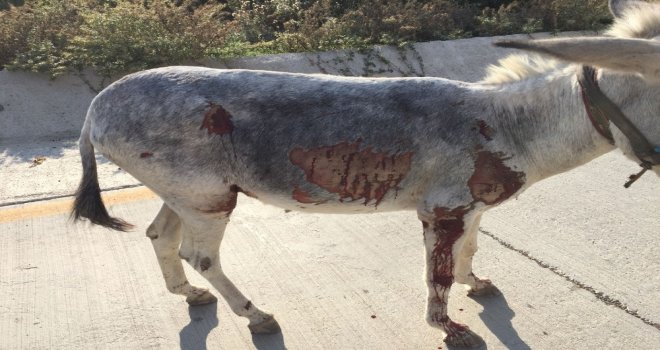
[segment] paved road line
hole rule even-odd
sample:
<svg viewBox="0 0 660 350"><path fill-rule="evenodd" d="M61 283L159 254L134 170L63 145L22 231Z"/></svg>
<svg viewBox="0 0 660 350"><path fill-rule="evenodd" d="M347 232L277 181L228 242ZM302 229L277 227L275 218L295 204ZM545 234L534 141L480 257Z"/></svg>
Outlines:
<svg viewBox="0 0 660 350"><path fill-rule="evenodd" d="M0 208L5 207L9 207L29 203L50 201L55 199L68 198L74 195L70 193L68 194L54 195L43 197L41 197L24 200L9 202L0 202ZM145 185L141 184L133 184L131 185L125 185L110 187L102 188L101 190L103 193L113 191L130 188L141 187Z"/></svg>
<svg viewBox="0 0 660 350"><path fill-rule="evenodd" d="M43 202L39 202L2 209L0 209L0 223L11 222L31 218L55 215L69 212L73 204L73 197L66 199ZM132 202L148 199L156 198L155 194L145 187L108 192L104 192L102 196L106 206L111 206L116 204Z"/></svg>

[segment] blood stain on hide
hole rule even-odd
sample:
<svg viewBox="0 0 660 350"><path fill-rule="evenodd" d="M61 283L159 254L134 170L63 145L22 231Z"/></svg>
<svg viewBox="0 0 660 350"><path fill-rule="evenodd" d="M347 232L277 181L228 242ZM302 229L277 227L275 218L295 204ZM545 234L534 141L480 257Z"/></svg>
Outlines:
<svg viewBox="0 0 660 350"><path fill-rule="evenodd" d="M477 120L477 127L479 132L487 141L491 141L493 140L493 136L495 133L494 129L493 129L483 120Z"/></svg>
<svg viewBox="0 0 660 350"><path fill-rule="evenodd" d="M152 157L153 155L153 153L151 152L142 152L139 157L143 159L146 158Z"/></svg>
<svg viewBox="0 0 660 350"><path fill-rule="evenodd" d="M364 206L373 200L376 206L381 202L390 189L398 190L398 186L410 170L413 153L407 152L392 154L385 152L375 152L371 146L360 150L360 141L354 143L344 142L335 145L313 148L308 150L298 147L292 149L289 155L290 161L305 172L306 180L319 186L329 192L338 194L341 201L351 201L364 199Z"/></svg>
<svg viewBox="0 0 660 350"><path fill-rule="evenodd" d="M218 213L226 213L227 216L230 215L236 206L237 202L237 191L231 191L225 195L217 202L215 204L204 209L199 209L201 212L209 214Z"/></svg>
<svg viewBox="0 0 660 350"><path fill-rule="evenodd" d="M501 153L495 153L481 150L477 153L475 161L475 169L473 174L468 181L468 186L474 199L489 205L499 204L513 195L521 188L524 182L525 176L524 172L517 172L512 170L503 163L505 159Z"/></svg>
<svg viewBox="0 0 660 350"><path fill-rule="evenodd" d="M447 317L442 317L440 323L444 325L444 329L447 334L448 337L462 333L463 333L469 330L469 328L465 325L455 322L451 320Z"/></svg>
<svg viewBox="0 0 660 350"><path fill-rule="evenodd" d="M450 287L453 282L453 269L454 265L452 257L452 248L454 244L464 233L464 216L469 209L466 207L461 207L453 209L441 208L434 208L435 219L434 220L433 231L436 236L436 245L433 249L431 259L433 263L433 272L432 279L438 299L442 296L442 291L437 289L445 289Z"/></svg>
<svg viewBox="0 0 660 350"><path fill-rule="evenodd" d="M204 257L200 262L200 268L202 272L206 271L207 270L211 267L211 259L208 257Z"/></svg>
<svg viewBox="0 0 660 350"><path fill-rule="evenodd" d="M313 204L317 202L311 197L309 193L303 190L296 186L293 191L292 194L292 198L301 203L309 204Z"/></svg>
<svg viewBox="0 0 660 350"><path fill-rule="evenodd" d="M199 130L207 129L209 134L219 134L217 135L231 134L234 129L234 125L232 121L232 115L221 106L220 105L210 104L210 108L204 116L203 122Z"/></svg>

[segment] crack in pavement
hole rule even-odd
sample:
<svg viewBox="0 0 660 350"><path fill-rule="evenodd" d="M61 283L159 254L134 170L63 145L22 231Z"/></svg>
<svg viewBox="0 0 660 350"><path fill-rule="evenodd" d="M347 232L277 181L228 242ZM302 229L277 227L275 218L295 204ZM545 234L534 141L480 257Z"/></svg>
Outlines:
<svg viewBox="0 0 660 350"><path fill-rule="evenodd" d="M638 314L636 310L632 310L625 304L619 300L608 295L571 277L562 271L557 267L549 264L533 256L528 252L517 248L496 236L492 233L480 227L479 231L494 240L501 245L520 254L530 260L536 263L543 268L547 269L578 287L589 292L602 302L607 305L613 306L642 321L646 324L660 330L660 324L653 321Z"/></svg>

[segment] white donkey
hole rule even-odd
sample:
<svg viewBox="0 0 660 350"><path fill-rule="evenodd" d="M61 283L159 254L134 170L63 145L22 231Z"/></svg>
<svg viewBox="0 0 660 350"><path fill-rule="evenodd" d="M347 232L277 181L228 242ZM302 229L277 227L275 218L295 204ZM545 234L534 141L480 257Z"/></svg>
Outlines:
<svg viewBox="0 0 660 350"><path fill-rule="evenodd" d="M84 172L72 215L113 229L126 230L131 226L108 215L100 196L93 148L141 181L165 202L146 234L151 238L168 290L186 296L191 306L217 301L207 290L189 285L179 257L185 259L217 289L235 313L249 319L249 329L255 333L278 332L279 327L273 316L250 302L224 274L220 265L219 247L239 192L276 206L309 212L350 213L415 209L422 223L426 250L427 322L445 332L447 344L474 347L483 342L479 336L447 316L449 288L456 282L468 285L474 294L490 294L497 290L489 280L476 277L471 267L481 213L517 195L537 181L581 165L618 147L631 158L660 175L660 120L660 4L612 1L610 5L617 19L608 37L588 37L501 43L561 59L565 64L548 59L516 57L503 60L482 83L468 83L436 78L354 78L239 70L220 70L190 67L168 67L132 74L107 87L91 103L79 142ZM602 118L625 114L630 120L627 133ZM592 76L581 65L595 66L598 73Z"/></svg>

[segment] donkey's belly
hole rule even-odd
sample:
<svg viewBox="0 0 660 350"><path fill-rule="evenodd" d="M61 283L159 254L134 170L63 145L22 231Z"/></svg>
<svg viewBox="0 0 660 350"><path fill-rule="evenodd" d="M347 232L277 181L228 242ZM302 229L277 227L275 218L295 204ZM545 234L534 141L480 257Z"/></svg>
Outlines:
<svg viewBox="0 0 660 350"><path fill-rule="evenodd" d="M414 181L408 181L416 176L409 163L391 156L386 157L373 153L355 154L331 153L323 152L323 156L312 152L307 159L302 153L296 161L284 162L278 166L268 166L241 155L234 156L233 152L226 152L224 156L209 158L195 152L183 151L176 148L154 150L146 143L129 143L113 141L96 145L97 149L108 158L171 204L177 203L181 206L192 208L206 208L215 206L219 198L223 198L230 192L241 193L265 203L289 210L322 213L366 213L398 210L415 209L416 201Z"/></svg>
<svg viewBox="0 0 660 350"><path fill-rule="evenodd" d="M293 195L269 193L265 192L249 192L245 195L257 199L263 203L279 207L288 210L315 213L357 214L403 210L411 210L415 209L414 203L407 199L399 198L395 193L392 198L388 198L377 204L372 201L365 201L364 199L352 200L337 198L331 195L323 196L327 199L317 200L315 201L310 199L298 197L298 193L293 193Z"/></svg>

